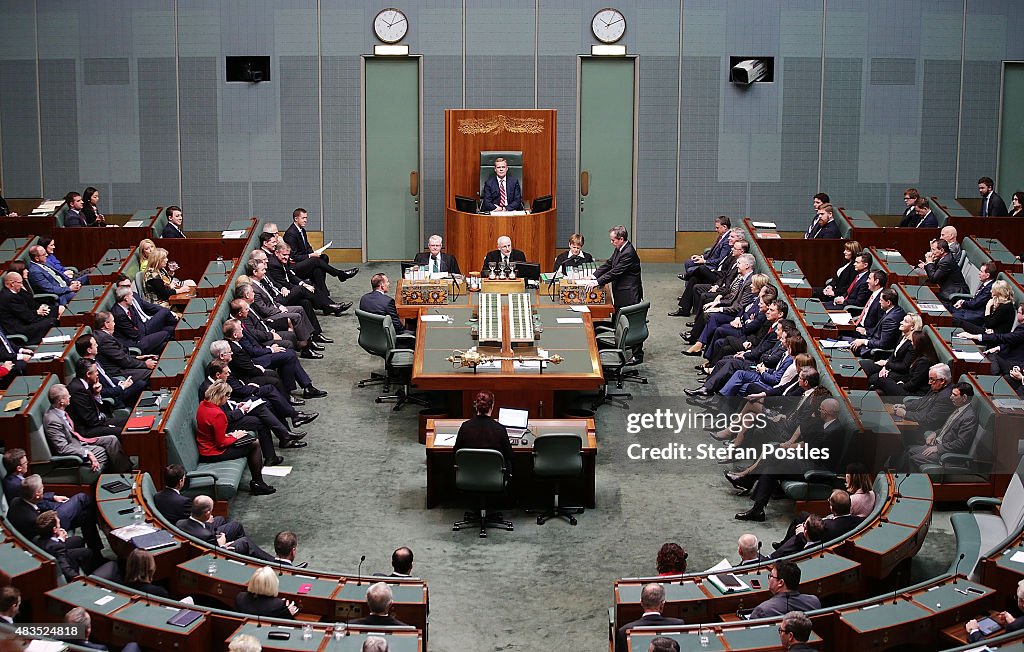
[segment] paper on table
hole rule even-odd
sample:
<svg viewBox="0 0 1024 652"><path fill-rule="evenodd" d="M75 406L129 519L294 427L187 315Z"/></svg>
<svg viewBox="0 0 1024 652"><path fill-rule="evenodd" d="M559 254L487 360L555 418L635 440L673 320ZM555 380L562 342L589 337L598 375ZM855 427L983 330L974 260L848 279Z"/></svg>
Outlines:
<svg viewBox="0 0 1024 652"><path fill-rule="evenodd" d="M421 315L420 319L424 322L447 322L447 315L431 314L433 315Z"/></svg>
<svg viewBox="0 0 1024 652"><path fill-rule="evenodd" d="M721 561L714 566L706 570L705 573L715 573L721 571L727 570L732 568L731 564L727 558L723 558Z"/></svg>
<svg viewBox="0 0 1024 652"><path fill-rule="evenodd" d="M773 229L777 228L776 223L772 222L751 221L751 225L757 228L762 228Z"/></svg>
<svg viewBox="0 0 1024 652"><path fill-rule="evenodd" d="M842 340L833 340L825 339L819 341L820 346L825 349L839 349L848 348L852 345L850 341Z"/></svg>
<svg viewBox="0 0 1024 652"><path fill-rule="evenodd" d="M124 541L130 541L134 537L152 533L157 531L157 528L147 524L133 524L112 530L110 533Z"/></svg>
<svg viewBox="0 0 1024 652"><path fill-rule="evenodd" d="M776 232L758 232L756 236L760 239L781 239L781 235Z"/></svg>
<svg viewBox="0 0 1024 652"><path fill-rule="evenodd" d="M17 399L9 402L4 408L4 412L14 411L20 408L24 403L23 399Z"/></svg>
<svg viewBox="0 0 1024 652"><path fill-rule="evenodd" d="M970 352L964 351L954 351L954 354L957 359L973 362L980 362L984 360L984 357L982 353L975 351Z"/></svg>
<svg viewBox="0 0 1024 652"><path fill-rule="evenodd" d="M546 362L538 360L533 360L529 361L513 361L513 369L539 369L543 366L546 366Z"/></svg>
<svg viewBox="0 0 1024 652"><path fill-rule="evenodd" d="M62 354L59 352L37 352L32 355L31 359L33 360L42 361L51 360L59 357Z"/></svg>
<svg viewBox="0 0 1024 652"><path fill-rule="evenodd" d="M1017 563L1024 563L1024 551L1017 551L1010 557L1010 561Z"/></svg>
<svg viewBox="0 0 1024 652"><path fill-rule="evenodd" d="M42 344L63 343L69 342L71 339L71 335L58 335L54 336L44 337L41 341Z"/></svg>
<svg viewBox="0 0 1024 652"><path fill-rule="evenodd" d="M293 466L264 466L261 473L274 477L285 477L291 473Z"/></svg>
<svg viewBox="0 0 1024 652"><path fill-rule="evenodd" d="M585 313L589 313L590 311L589 307L585 305L574 305L570 306L570 310L577 312Z"/></svg>
<svg viewBox="0 0 1024 652"><path fill-rule="evenodd" d="M66 649L65 643L60 641L48 641L37 639L29 642L28 646L23 649L27 652L59 652Z"/></svg>
<svg viewBox="0 0 1024 652"><path fill-rule="evenodd" d="M455 442L457 437L457 433L449 433L435 436L434 444L435 446L446 447L453 446Z"/></svg>
<svg viewBox="0 0 1024 652"><path fill-rule="evenodd" d="M327 243L321 247L314 250L314 251L317 255L321 254L333 245L333 240L332 240Z"/></svg>
<svg viewBox="0 0 1024 652"><path fill-rule="evenodd" d="M805 282L805 278L791 277L779 277L782 283L788 286L798 286Z"/></svg>
<svg viewBox="0 0 1024 652"><path fill-rule="evenodd" d="M894 257L902 257L902 255L899 251L895 250L885 249L876 250L887 258Z"/></svg>
<svg viewBox="0 0 1024 652"><path fill-rule="evenodd" d="M853 316L847 312L843 311L841 312L828 312L827 314L832 322L838 325L848 325L851 323Z"/></svg>
<svg viewBox="0 0 1024 652"><path fill-rule="evenodd" d="M140 227L144 225L143 221L139 220L132 220L127 222L122 226L127 227Z"/></svg>
<svg viewBox="0 0 1024 652"><path fill-rule="evenodd" d="M919 308L924 311L929 312L943 312L947 309L941 304L935 303L919 303Z"/></svg>
<svg viewBox="0 0 1024 652"><path fill-rule="evenodd" d="M556 319L557 324L582 324L584 319L576 317L571 317L561 318L561 317Z"/></svg>
<svg viewBox="0 0 1024 652"><path fill-rule="evenodd" d="M247 230L243 229L237 230L228 230L222 231L222 239L239 239L245 237Z"/></svg>

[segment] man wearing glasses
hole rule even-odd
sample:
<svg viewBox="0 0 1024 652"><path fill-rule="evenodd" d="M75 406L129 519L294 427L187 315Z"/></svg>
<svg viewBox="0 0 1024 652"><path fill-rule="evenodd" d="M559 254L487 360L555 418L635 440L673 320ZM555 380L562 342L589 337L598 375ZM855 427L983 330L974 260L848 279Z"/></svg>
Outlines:
<svg viewBox="0 0 1024 652"><path fill-rule="evenodd" d="M812 624L809 618L801 611L792 611L785 614L778 628L781 643L786 650L793 652L809 652L814 649L807 645L812 629Z"/></svg>
<svg viewBox="0 0 1024 652"><path fill-rule="evenodd" d="M759 605L750 614L750 619L755 619L782 615L794 611L809 611L821 609L820 601L815 595L803 594L798 591L801 575L800 568L792 562L778 561L769 571L768 587L773 596Z"/></svg>
<svg viewBox="0 0 1024 652"><path fill-rule="evenodd" d="M897 404L894 408L894 414L899 418L917 422L919 426L919 440L911 443L916 444L923 441L923 433L927 431L938 431L956 407L950 399L952 391L950 368L945 364L939 363L929 368L928 375L929 390L924 396L911 403L903 404Z"/></svg>

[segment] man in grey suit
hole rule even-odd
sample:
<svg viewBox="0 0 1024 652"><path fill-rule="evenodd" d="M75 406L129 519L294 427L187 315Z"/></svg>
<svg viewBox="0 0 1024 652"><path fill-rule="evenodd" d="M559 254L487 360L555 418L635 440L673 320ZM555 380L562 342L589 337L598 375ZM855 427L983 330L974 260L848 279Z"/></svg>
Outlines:
<svg viewBox="0 0 1024 652"><path fill-rule="evenodd" d="M793 611L810 611L822 608L819 600L816 596L800 593L798 589L800 583L801 571L797 565L791 562L779 561L769 570L769 582L768 587L773 596L759 604L750 615L750 619L755 619L783 615Z"/></svg>
<svg viewBox="0 0 1024 652"><path fill-rule="evenodd" d="M84 437L75 430L73 423L66 410L70 403L70 393L64 384L55 384L48 390L48 396L51 406L44 415L43 420L45 436L52 451L59 455L75 455L82 459L83 464L88 464L92 470L119 473L131 470L131 462L123 452L118 438L113 435L105 435L93 438Z"/></svg>
<svg viewBox="0 0 1024 652"><path fill-rule="evenodd" d="M974 393L972 385L967 382L961 382L952 387L949 399L956 408L937 432L926 433L925 446L910 446L909 453L912 461L917 468L927 464L939 464L943 455L949 453L966 454L970 449L977 431L978 423L977 415L970 403Z"/></svg>

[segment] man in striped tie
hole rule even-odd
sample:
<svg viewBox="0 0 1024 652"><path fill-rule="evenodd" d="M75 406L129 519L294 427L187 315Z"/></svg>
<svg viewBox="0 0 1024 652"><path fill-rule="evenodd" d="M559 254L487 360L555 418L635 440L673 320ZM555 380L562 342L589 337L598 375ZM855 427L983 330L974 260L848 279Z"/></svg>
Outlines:
<svg viewBox="0 0 1024 652"><path fill-rule="evenodd" d="M481 210L486 212L497 211L513 211L522 210L522 193L519 180L514 177L508 178L508 165L506 159L500 157L495 159L494 169L496 173L485 182Z"/></svg>

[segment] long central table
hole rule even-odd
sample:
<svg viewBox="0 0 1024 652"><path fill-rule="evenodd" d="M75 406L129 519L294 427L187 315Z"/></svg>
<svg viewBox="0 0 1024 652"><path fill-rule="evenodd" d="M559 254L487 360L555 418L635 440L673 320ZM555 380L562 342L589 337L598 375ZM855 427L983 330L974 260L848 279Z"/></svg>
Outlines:
<svg viewBox="0 0 1024 652"><path fill-rule="evenodd" d="M590 314L570 312L563 306L537 309L538 323L543 330L534 348L513 348L511 344L507 305L503 306L503 341L501 347L481 347L482 351L502 356L536 353L537 348L565 358L560 364L546 363L542 370L536 363L526 365L510 360L501 361L500 368L485 368L456 367L446 359L456 350L465 351L477 345L472 336L474 307L448 306L431 308L429 312L451 316L452 323L420 320L417 331L412 379L414 385L421 389L453 392L456 400L449 401L449 409L464 415L473 415L472 404L474 393L483 389L493 391L498 406L526 409L534 419L556 416L555 393L560 390L597 390L604 382ZM582 323L558 323L558 318L582 317Z"/></svg>

